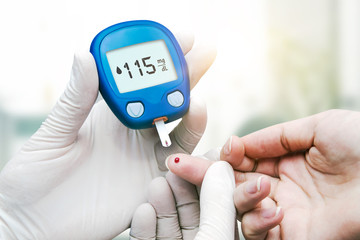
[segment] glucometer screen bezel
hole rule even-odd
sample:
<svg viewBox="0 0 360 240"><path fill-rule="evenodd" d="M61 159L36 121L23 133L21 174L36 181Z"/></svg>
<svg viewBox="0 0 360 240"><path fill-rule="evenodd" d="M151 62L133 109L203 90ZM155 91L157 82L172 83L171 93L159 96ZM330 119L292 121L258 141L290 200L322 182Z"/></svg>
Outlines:
<svg viewBox="0 0 360 240"><path fill-rule="evenodd" d="M113 92L117 97L135 101L140 100L138 96L146 96L146 101L158 102L168 90L174 88L180 84L184 79L179 55L172 41L165 32L158 28L154 28L153 26L139 25L133 25L113 31L106 35L103 39L100 46L100 54L102 66L107 79L107 81ZM177 76L176 80L158 85L133 91L122 93L118 90L115 80L112 74L106 54L109 51L129 46L146 42L156 41L157 40L163 40L165 43L172 59ZM141 100L145 102L145 99Z"/></svg>
<svg viewBox="0 0 360 240"><path fill-rule="evenodd" d="M164 40L160 39L154 41L144 42L108 51L106 55L114 79L117 87L120 93L124 93L142 89L166 83L167 82L174 81L178 79L176 71L169 51Z"/></svg>

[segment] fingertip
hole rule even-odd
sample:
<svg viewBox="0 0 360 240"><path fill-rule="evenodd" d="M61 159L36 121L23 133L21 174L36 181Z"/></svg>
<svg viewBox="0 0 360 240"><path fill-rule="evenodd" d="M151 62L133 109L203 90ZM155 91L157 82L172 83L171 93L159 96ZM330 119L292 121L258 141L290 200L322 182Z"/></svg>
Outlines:
<svg viewBox="0 0 360 240"><path fill-rule="evenodd" d="M94 59L91 53L86 51L82 51L80 52L76 52L74 53L72 70L71 75L72 75L72 79L77 80L76 83L80 82L83 87L80 89L83 90L90 91L97 94L98 90L98 76L96 64ZM80 87L79 85L77 83L77 87Z"/></svg>
<svg viewBox="0 0 360 240"><path fill-rule="evenodd" d="M230 136L224 145L221 150L220 158L221 160L225 160L230 156L232 149L232 142L233 136Z"/></svg>
<svg viewBox="0 0 360 240"><path fill-rule="evenodd" d="M246 212L250 211L255 208L258 204L268 196L269 196L271 189L271 184L270 179L266 176L262 175L255 178L247 181L241 184L234 190L234 194L233 196L235 205L238 212L240 216Z"/></svg>
<svg viewBox="0 0 360 240"><path fill-rule="evenodd" d="M95 65L95 61L93 55L88 51L76 51L74 54L74 63L80 64L84 62L87 62L92 61Z"/></svg>
<svg viewBox="0 0 360 240"><path fill-rule="evenodd" d="M268 196L270 194L271 188L271 182L269 177L265 175L263 175L259 177L257 181L257 187L258 191L262 193L263 195Z"/></svg>
<svg viewBox="0 0 360 240"><path fill-rule="evenodd" d="M197 37L196 40L195 47L193 48L194 52L196 51L198 56L204 58L204 59L203 63L208 65L208 67L210 67L212 63L213 63L217 56L217 47L216 42L209 38Z"/></svg>
<svg viewBox="0 0 360 240"><path fill-rule="evenodd" d="M70 79L66 88L40 129L47 129L46 134L56 133L60 141L53 142L59 147L62 146L67 146L76 140L79 130L85 121L93 106L98 95L98 76L95 62L93 56L88 52L77 52L74 56Z"/></svg>
<svg viewBox="0 0 360 240"><path fill-rule="evenodd" d="M97 69L95 61L91 53L86 51L74 52L73 63L71 73L71 79L68 88L73 89L74 98L78 98L78 102L86 103L87 107L92 107L98 95L99 89L99 82Z"/></svg>
<svg viewBox="0 0 360 240"><path fill-rule="evenodd" d="M224 161L218 161L211 165L207 171L202 184L200 199L201 214L200 217L200 224L199 239L234 239L236 211L233 200L233 193L235 185L233 171L230 165Z"/></svg>
<svg viewBox="0 0 360 240"><path fill-rule="evenodd" d="M205 153L202 157L205 159L207 159L213 161L220 161L220 154L221 148L217 147L219 148L214 148Z"/></svg>
<svg viewBox="0 0 360 240"><path fill-rule="evenodd" d="M148 203L143 203L135 210L131 224L131 228L130 233L131 239L151 239L155 238L156 234L156 213L154 208Z"/></svg>
<svg viewBox="0 0 360 240"><path fill-rule="evenodd" d="M211 174L215 177L223 177L226 173L226 175L230 175L233 179L234 174L233 169L228 162L224 161L219 161L214 163L208 168L207 173Z"/></svg>
<svg viewBox="0 0 360 240"><path fill-rule="evenodd" d="M284 216L284 211L282 207L280 206L278 206L276 212L275 217L279 220L279 224L280 222Z"/></svg>
<svg viewBox="0 0 360 240"><path fill-rule="evenodd" d="M281 206L276 206L278 207L275 207L267 209L261 209L260 214L262 222L262 226L260 225L261 228L258 229L259 232L263 231L267 231L271 229L280 223L283 218L284 214L284 212Z"/></svg>
<svg viewBox="0 0 360 240"><path fill-rule="evenodd" d="M167 166L170 171L178 176L191 183L197 185L201 184L207 170L213 162L205 159L184 154L175 154L168 157L166 163L167 161Z"/></svg>
<svg viewBox="0 0 360 240"><path fill-rule="evenodd" d="M150 182L148 190L148 199L151 204L151 201L154 197L156 200L156 196L164 194L166 188L167 189L169 187L167 182L165 178L160 176L155 178Z"/></svg>
<svg viewBox="0 0 360 240"><path fill-rule="evenodd" d="M214 163L207 169L205 177L206 179L211 178L213 182L214 180L218 182L220 178L223 183L223 187L229 187L229 189L231 189L232 194L235 187L235 181L233 168L230 165L230 164L225 161L219 161Z"/></svg>
<svg viewBox="0 0 360 240"><path fill-rule="evenodd" d="M245 238L261 239L268 234L268 232L278 226L281 222L284 216L284 211L280 206L276 206L276 203L268 198L266 203L261 205L261 208L248 212L243 215L242 222L242 228Z"/></svg>
<svg viewBox="0 0 360 240"><path fill-rule="evenodd" d="M221 150L220 159L226 161L235 169L241 164L245 154L245 149L244 145L239 137L235 136L231 136L224 145Z"/></svg>
<svg viewBox="0 0 360 240"><path fill-rule="evenodd" d="M137 208L134 213L132 222L135 222L139 224L138 226L148 225L148 220L155 219L156 221L156 214L155 210L150 203L144 203L137 207Z"/></svg>
<svg viewBox="0 0 360 240"><path fill-rule="evenodd" d="M194 42L195 39L194 34L191 30L187 29L183 29L185 30L178 31L174 34L182 50L184 55L185 55L192 49Z"/></svg>
<svg viewBox="0 0 360 240"><path fill-rule="evenodd" d="M203 76L213 63L216 57L217 54L216 45L208 42L202 41L197 43L196 43L189 53L185 55L186 62L188 63L188 67L190 79L190 89L193 89L200 79Z"/></svg>

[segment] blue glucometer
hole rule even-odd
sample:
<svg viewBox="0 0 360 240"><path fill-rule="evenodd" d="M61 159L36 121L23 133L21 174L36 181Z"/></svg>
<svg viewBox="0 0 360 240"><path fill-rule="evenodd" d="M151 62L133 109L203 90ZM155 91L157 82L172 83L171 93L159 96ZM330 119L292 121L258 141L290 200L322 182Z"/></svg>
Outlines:
<svg viewBox="0 0 360 240"><path fill-rule="evenodd" d="M182 117L187 111L189 106L189 81L188 70L183 53L177 41L171 32L161 24L152 21L138 20L116 24L103 30L93 39L90 50L96 62L99 78L99 89L104 99L112 111L123 124L130 128L135 129L152 128L158 120L169 122Z"/></svg>

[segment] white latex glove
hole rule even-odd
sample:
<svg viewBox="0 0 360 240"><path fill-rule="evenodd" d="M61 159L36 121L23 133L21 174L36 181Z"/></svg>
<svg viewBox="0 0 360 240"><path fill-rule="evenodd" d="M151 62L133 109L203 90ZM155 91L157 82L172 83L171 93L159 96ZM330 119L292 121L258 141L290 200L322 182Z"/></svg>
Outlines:
<svg viewBox="0 0 360 240"><path fill-rule="evenodd" d="M220 161L215 163L210 166L205 175L202 185L200 199L200 210L196 187L182 179L171 173L166 175L166 180L161 177L154 179L149 188L148 203L143 203L136 211L131 226L131 239L182 239L187 240L191 239L202 240L233 240L239 236L235 235L236 213L233 200L233 192L235 187L235 183L233 170L227 162ZM198 228L199 223L200 218L200 228Z"/></svg>
<svg viewBox="0 0 360 240"><path fill-rule="evenodd" d="M41 127L9 162L0 174L0 239L111 239L129 227L132 216L137 206L146 201L146 189L153 178L164 174L164 161L168 154L176 152L192 152L204 131L206 123L206 109L192 98L189 111L171 135L173 145L166 149L162 148L155 128L139 131L125 128L102 100L94 105L98 93L98 80L96 67L91 53L75 55L70 81L67 88ZM188 64L192 88L211 64L215 56L214 49L192 48L193 37L180 36L179 40Z"/></svg>

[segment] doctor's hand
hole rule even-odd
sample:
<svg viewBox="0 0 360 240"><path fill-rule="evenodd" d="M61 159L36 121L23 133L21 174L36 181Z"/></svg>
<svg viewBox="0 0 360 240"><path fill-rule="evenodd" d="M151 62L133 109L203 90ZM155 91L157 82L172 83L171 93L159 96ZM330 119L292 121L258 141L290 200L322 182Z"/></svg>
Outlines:
<svg viewBox="0 0 360 240"><path fill-rule="evenodd" d="M13 158L8 163L0 174L0 239L111 239L129 227L132 216L137 206L146 201L146 189L153 178L165 174L164 161L169 154L177 152L191 153L202 136L206 123L206 110L203 104L192 97L189 111L171 134L173 145L166 149L162 147L155 129L133 130L126 128L114 115L103 100L95 104L98 93L98 80L96 67L91 53L75 55L70 81L66 89L40 128ZM215 51L200 46L192 48L193 38L185 35L178 38L188 65L191 84L192 88L210 66L215 56Z"/></svg>
<svg viewBox="0 0 360 240"><path fill-rule="evenodd" d="M230 163L235 170L235 176L237 187L234 193L234 200L242 226L244 236L248 239L360 239L360 204L360 147L360 113L342 110L332 110L305 118L277 125L264 129L241 138L233 137L226 143L221 152L221 158ZM172 156L168 163L169 168L191 182L200 181L209 164L201 159L195 160L185 156L176 165Z"/></svg>
<svg viewBox="0 0 360 240"><path fill-rule="evenodd" d="M190 240L194 239L201 240L209 240L213 239L232 240L237 239L239 235L235 235L236 213L235 207L233 201L233 193L235 185L233 170L228 163L223 161L213 164L207 171L201 188L200 203L200 207L197 191L195 186L187 182L170 172L166 175L166 179L161 176L153 180L149 187L148 202L139 206L134 215L131 225L131 230L130 235L132 240L139 239L179 239Z"/></svg>

